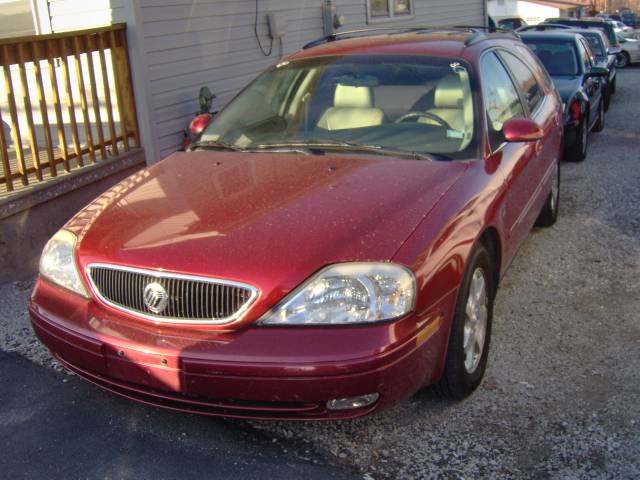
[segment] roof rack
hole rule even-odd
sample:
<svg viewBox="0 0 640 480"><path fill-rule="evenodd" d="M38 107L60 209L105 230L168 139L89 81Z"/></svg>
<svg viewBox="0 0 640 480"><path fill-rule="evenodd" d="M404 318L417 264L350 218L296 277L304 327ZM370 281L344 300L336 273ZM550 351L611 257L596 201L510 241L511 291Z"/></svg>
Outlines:
<svg viewBox="0 0 640 480"><path fill-rule="evenodd" d="M495 34L490 38L515 38L520 39L520 35L513 30L499 27L487 26L456 26L455 28L464 28L472 30L473 34L464 41L465 46L469 46L488 38L486 34L488 33Z"/></svg>
<svg viewBox="0 0 640 480"><path fill-rule="evenodd" d="M359 29L334 33L320 38L306 44L301 48L308 49L326 43L332 42L337 40L362 36L367 36L367 34L374 34L377 32L390 32L390 34L395 34L430 31L465 31L473 34L465 43L465 45L471 44L468 42L478 36L472 43L486 37L486 32L491 33L497 32L498 33L508 34L520 38L517 34L511 30L504 29L497 27L475 26L415 26L399 27L382 27Z"/></svg>

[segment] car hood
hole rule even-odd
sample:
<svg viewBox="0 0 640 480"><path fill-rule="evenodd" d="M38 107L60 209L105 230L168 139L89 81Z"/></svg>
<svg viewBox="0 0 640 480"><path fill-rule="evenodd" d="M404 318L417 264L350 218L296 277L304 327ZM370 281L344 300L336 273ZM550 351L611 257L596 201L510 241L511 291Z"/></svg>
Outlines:
<svg viewBox="0 0 640 480"><path fill-rule="evenodd" d="M581 88L582 77L577 75L575 76L553 76L552 78L557 90L561 97L563 102L567 103L566 102L571 99L575 92Z"/></svg>
<svg viewBox="0 0 640 480"><path fill-rule="evenodd" d="M78 235L78 260L83 271L89 263L107 263L213 277L248 283L259 288L266 308L324 265L344 261L388 261L429 211L467 167L467 163L396 159L371 155L363 156L348 155L336 156L258 153L192 152L174 154L160 163L136 173L105 193L71 220L65 227Z"/></svg>

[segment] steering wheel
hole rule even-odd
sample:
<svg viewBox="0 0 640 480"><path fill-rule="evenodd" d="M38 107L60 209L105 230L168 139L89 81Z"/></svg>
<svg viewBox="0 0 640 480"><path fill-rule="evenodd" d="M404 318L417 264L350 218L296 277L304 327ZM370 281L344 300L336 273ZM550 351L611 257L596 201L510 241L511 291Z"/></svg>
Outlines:
<svg viewBox="0 0 640 480"><path fill-rule="evenodd" d="M424 117L428 118L435 121L439 125L448 129L452 129L450 125L445 120L438 116L432 113L421 111L413 111L405 114L396 119L394 123L400 123L404 122L409 119Z"/></svg>

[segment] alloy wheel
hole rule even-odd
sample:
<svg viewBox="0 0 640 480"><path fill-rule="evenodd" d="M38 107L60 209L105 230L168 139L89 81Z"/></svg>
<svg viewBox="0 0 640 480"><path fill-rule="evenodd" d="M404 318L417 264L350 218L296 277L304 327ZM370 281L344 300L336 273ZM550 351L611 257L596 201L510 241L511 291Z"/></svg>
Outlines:
<svg viewBox="0 0 640 480"><path fill-rule="evenodd" d="M474 272L471 280L465 310L465 318L463 332L464 365L467 373L472 374L477 368L480 362L485 345L488 313L488 302L489 298L487 288L486 274L482 268L477 268Z"/></svg>
<svg viewBox="0 0 640 480"><path fill-rule="evenodd" d="M616 67L620 68L624 68L628 66L629 62L629 60L627 56L621 53L616 58Z"/></svg>
<svg viewBox="0 0 640 480"><path fill-rule="evenodd" d="M551 188L551 192L550 203L551 211L555 214L557 208L559 197L559 171L560 165L559 167L559 163L554 171Z"/></svg>

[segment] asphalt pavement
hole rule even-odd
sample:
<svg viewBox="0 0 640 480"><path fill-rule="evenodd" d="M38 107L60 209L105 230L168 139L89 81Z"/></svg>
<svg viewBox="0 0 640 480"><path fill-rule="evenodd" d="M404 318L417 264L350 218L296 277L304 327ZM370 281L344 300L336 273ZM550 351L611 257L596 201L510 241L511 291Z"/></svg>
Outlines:
<svg viewBox="0 0 640 480"><path fill-rule="evenodd" d="M288 441L276 441L253 429L219 419L169 412L138 405L99 390L75 377L38 366L18 354L0 352L0 478L11 479L289 479L345 480L360 478L353 469L343 466L335 466Z"/></svg>

